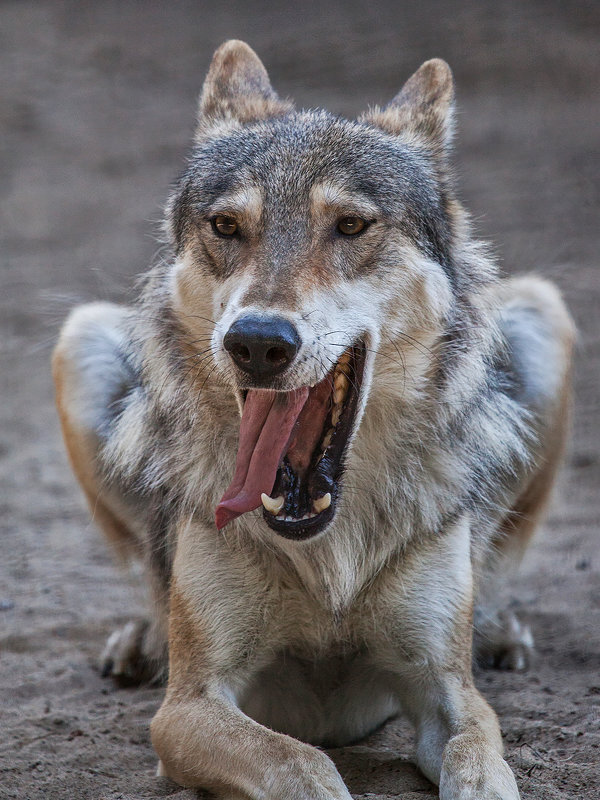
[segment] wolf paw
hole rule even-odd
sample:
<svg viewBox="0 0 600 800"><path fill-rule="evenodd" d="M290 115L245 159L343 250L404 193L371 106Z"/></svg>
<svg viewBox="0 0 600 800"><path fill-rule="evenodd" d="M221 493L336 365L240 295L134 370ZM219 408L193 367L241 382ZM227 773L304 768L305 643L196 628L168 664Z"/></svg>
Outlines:
<svg viewBox="0 0 600 800"><path fill-rule="evenodd" d="M445 750L439 785L440 800L521 800L514 776L508 765L497 752L489 748L476 746L467 735L459 735L449 740Z"/></svg>
<svg viewBox="0 0 600 800"><path fill-rule="evenodd" d="M163 648L152 642L151 627L147 620L131 621L110 635L101 656L101 671L102 677L112 677L121 685L129 686L144 683L162 684L166 679L166 653Z"/></svg>
<svg viewBox="0 0 600 800"><path fill-rule="evenodd" d="M476 659L479 665L485 668L493 668L503 670L524 671L529 668L533 651L533 638L529 626L519 620L512 611L503 611L487 617L476 624L475 647Z"/></svg>

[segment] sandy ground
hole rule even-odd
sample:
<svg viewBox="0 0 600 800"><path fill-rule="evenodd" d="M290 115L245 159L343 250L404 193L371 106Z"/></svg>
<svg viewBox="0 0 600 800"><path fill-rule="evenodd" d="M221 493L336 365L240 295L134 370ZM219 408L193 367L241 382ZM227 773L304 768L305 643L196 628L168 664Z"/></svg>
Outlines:
<svg viewBox="0 0 600 800"><path fill-rule="evenodd" d="M264 3L29 2L0 2L1 148L1 289L0 517L2 552L0 571L0 798L192 798L197 796L153 775L155 763L147 726L163 695L160 689L119 689L99 676L96 659L110 630L142 611L136 576L119 572L92 524L65 459L53 405L48 359L59 321L76 300L97 298L126 299L135 278L155 257L157 224L170 181L180 169L192 129L196 97L213 49L227 37L246 38L263 57L280 92L295 97L299 105L324 105L342 114L356 114L370 102L386 102L421 62L434 55L446 58L455 70L459 101L457 157L463 196L507 272L535 270L559 282L581 330L575 375L574 435L560 489L545 529L506 592L535 630L538 656L528 674L480 673L477 682L500 716L510 762L526 799L600 798L600 560L598 541L600 322L598 174L600 4L593 2L382 2L294 3L291 10ZM332 753L356 798L434 798L437 793L412 765L412 739L405 724L397 720L363 744Z"/></svg>

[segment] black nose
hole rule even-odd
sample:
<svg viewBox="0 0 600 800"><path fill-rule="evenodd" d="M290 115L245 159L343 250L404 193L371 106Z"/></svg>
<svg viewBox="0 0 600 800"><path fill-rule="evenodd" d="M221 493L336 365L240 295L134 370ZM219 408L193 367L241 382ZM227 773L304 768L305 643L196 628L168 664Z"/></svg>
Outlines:
<svg viewBox="0 0 600 800"><path fill-rule="evenodd" d="M224 337L223 344L237 366L244 371L256 378L269 378L285 370L293 360L300 347L301 340L297 330L288 320L280 317L265 317L246 315L233 323Z"/></svg>

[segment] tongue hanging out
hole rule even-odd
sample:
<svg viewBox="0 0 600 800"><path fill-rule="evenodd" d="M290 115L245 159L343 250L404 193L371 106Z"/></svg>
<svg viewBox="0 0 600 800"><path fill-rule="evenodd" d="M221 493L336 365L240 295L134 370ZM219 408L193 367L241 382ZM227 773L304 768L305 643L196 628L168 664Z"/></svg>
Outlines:
<svg viewBox="0 0 600 800"><path fill-rule="evenodd" d="M271 494L278 468L285 454L297 472L301 474L308 467L312 454L321 434L331 392L331 378L326 378L310 390L307 386L288 392L277 392L266 390L249 390L244 404L240 429L238 449L233 480L218 504L215 517L217 528L221 528L240 515L261 506L261 493Z"/></svg>
<svg viewBox="0 0 600 800"><path fill-rule="evenodd" d="M245 401L240 428L238 451L233 479L218 505L216 511L216 526L220 529L236 517L261 505L261 493L271 491L280 461L283 456L294 425L308 396L308 387L286 393L281 393L265 390L249 390Z"/></svg>

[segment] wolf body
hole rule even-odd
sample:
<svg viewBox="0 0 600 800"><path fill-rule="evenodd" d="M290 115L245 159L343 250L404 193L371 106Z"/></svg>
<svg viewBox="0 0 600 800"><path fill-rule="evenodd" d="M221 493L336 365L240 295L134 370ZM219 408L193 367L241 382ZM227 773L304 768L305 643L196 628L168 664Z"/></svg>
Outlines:
<svg viewBox="0 0 600 800"><path fill-rule="evenodd" d="M128 308L100 302L76 308L65 324L53 358L58 407L71 462L99 525L119 550L143 558L155 600L152 616L113 633L104 652L104 672L139 679L158 679L169 674L166 697L151 726L161 772L186 786L207 787L223 797L339 799L350 796L330 758L312 745L342 745L360 738L402 710L416 726L416 763L447 800L519 798L514 778L503 757L497 717L472 684L473 619L479 656L502 666L524 668L531 645L530 631L494 602L494 580L517 564L543 511L562 452L567 421L572 323L554 286L534 276L500 281L485 247L472 239L467 215L456 199L448 163L453 101L452 75L443 61L427 61L385 109L373 109L354 123L320 111L298 112L277 97L257 56L242 42L228 42L217 51L202 93L198 129L189 164L170 200L166 219L174 258L150 271L139 300Z"/></svg>

